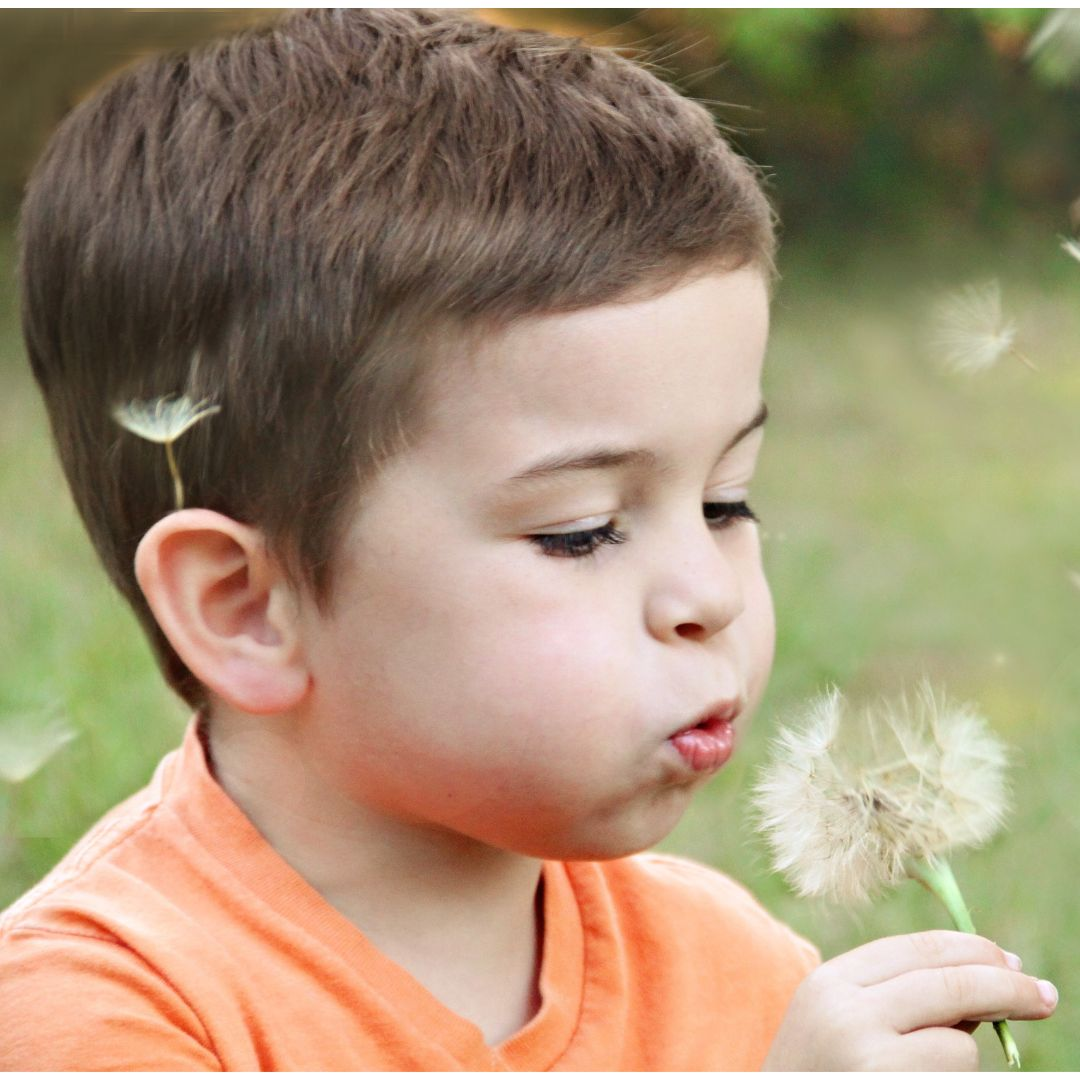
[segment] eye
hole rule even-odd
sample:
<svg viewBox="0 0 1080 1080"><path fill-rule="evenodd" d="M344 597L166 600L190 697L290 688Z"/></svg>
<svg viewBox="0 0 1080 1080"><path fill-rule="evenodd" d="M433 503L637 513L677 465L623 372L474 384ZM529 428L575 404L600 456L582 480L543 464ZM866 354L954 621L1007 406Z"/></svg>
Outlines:
<svg viewBox="0 0 1080 1080"><path fill-rule="evenodd" d="M613 521L608 521L598 527L570 532L531 535L526 538L541 550L543 554L556 557L579 558L593 555L602 545L625 543L628 535L616 527ZM728 502L706 502L703 506L705 519L711 529L720 530L739 520L759 521L757 516L745 500Z"/></svg>
<svg viewBox="0 0 1080 1080"><path fill-rule="evenodd" d="M617 529L612 521L601 526L591 529L566 533L546 534L535 534L528 537L545 555L560 557L579 558L594 554L601 545L608 544L620 544L626 540L626 534Z"/></svg>
<svg viewBox="0 0 1080 1080"><path fill-rule="evenodd" d="M712 528L721 529L739 520L760 521L746 501L736 501L734 502L706 502L703 507L706 520Z"/></svg>

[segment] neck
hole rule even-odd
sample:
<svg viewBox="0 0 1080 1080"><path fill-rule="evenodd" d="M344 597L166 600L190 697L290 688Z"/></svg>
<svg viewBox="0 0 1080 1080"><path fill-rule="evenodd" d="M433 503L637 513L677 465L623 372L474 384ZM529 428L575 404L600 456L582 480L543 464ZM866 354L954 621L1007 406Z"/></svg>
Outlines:
<svg viewBox="0 0 1080 1080"><path fill-rule="evenodd" d="M304 763L302 750L287 736L291 728L270 718L231 718L215 725L208 744L215 778L278 854L389 958L401 966L445 1005L480 1026L489 1044L501 1041L524 1024L540 1006L537 983L541 952L539 889L542 862L427 824L399 821L329 790Z"/></svg>

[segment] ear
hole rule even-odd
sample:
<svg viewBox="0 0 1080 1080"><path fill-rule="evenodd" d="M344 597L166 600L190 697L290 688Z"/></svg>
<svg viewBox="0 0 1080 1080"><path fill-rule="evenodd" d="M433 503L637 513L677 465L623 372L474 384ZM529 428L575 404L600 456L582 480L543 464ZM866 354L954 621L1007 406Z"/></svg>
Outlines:
<svg viewBox="0 0 1080 1080"><path fill-rule="evenodd" d="M300 645L297 596L278 564L268 554L262 532L206 509L184 509L170 514L151 527L138 546L135 561L136 577L155 618L180 658L207 689L235 708L251 714L266 715L284 712L296 706L305 697L310 681Z"/></svg>

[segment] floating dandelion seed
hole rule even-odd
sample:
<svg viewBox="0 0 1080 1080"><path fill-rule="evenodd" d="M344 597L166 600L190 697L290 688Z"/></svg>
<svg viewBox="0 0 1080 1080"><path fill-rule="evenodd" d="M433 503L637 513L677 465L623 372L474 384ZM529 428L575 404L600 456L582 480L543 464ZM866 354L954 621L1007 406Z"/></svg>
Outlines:
<svg viewBox="0 0 1080 1080"><path fill-rule="evenodd" d="M34 775L59 751L77 737L78 733L65 722L59 718L44 719L38 714L26 713L6 717L0 720L0 779L10 784L20 784Z"/></svg>
<svg viewBox="0 0 1080 1080"><path fill-rule="evenodd" d="M1000 286L996 279L977 285L969 285L943 299L935 309L932 345L941 350L945 361L955 372L974 373L991 367L1006 355L1013 355L1032 370L1037 370L1034 364L1015 347L1017 329L1015 321L1006 318L1003 312Z"/></svg>
<svg viewBox="0 0 1080 1080"><path fill-rule="evenodd" d="M1025 52L1026 58L1034 63L1049 80L1060 84L1068 82L1080 72L1080 12L1070 9L1058 9L1047 16L1038 30L1033 36Z"/></svg>
<svg viewBox="0 0 1080 1080"><path fill-rule="evenodd" d="M1006 749L971 705L950 703L924 680L912 697L904 696L852 714L836 688L810 703L801 727L781 730L774 744L774 754L754 790L754 801L760 826L772 850L774 868L785 875L799 893L855 903L909 877L920 882L942 901L960 930L976 932L944 854L953 849L983 844L999 829L1008 807L1005 780ZM1006 1025L995 1023L1010 1065L1019 1066L1019 1056Z"/></svg>
<svg viewBox="0 0 1080 1080"><path fill-rule="evenodd" d="M173 442L199 421L220 411L221 407L204 399L194 402L186 396L167 395L144 401L132 401L116 407L112 414L115 421L127 430L147 440L163 444L174 485L175 509L181 509L184 504L184 489L173 450Z"/></svg>
<svg viewBox="0 0 1080 1080"><path fill-rule="evenodd" d="M1075 239L1062 238L1061 243L1062 249L1074 259L1080 262L1080 242Z"/></svg>

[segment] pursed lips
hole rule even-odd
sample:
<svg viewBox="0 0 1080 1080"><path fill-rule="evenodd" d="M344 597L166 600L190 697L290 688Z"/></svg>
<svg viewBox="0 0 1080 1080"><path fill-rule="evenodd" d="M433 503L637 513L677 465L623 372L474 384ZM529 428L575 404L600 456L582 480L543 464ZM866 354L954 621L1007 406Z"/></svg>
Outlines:
<svg viewBox="0 0 1080 1080"><path fill-rule="evenodd" d="M694 723L678 729L669 736L668 740L684 762L693 772L704 775L715 771L727 763L734 751L735 743L734 722L741 710L741 702L733 697L715 703L702 712Z"/></svg>
<svg viewBox="0 0 1080 1080"><path fill-rule="evenodd" d="M698 714L697 719L678 728L670 734L669 738L694 730L714 731L724 724L733 724L735 720L742 710L742 702L737 698L728 698L717 701Z"/></svg>

